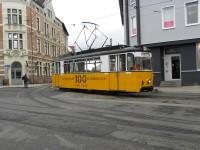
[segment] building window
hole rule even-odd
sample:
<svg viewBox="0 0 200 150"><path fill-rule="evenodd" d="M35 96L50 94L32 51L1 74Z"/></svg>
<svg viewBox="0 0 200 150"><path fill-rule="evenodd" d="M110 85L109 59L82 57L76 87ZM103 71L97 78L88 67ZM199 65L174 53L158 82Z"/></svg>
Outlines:
<svg viewBox="0 0 200 150"><path fill-rule="evenodd" d="M54 37L54 28L52 26L52 37Z"/></svg>
<svg viewBox="0 0 200 150"><path fill-rule="evenodd" d="M49 42L46 41L45 44L45 54L48 55L50 54L49 47Z"/></svg>
<svg viewBox="0 0 200 150"><path fill-rule="evenodd" d="M52 19L52 12L49 8L48 11L48 17Z"/></svg>
<svg viewBox="0 0 200 150"><path fill-rule="evenodd" d="M61 50L59 46L58 51L58 55L61 56Z"/></svg>
<svg viewBox="0 0 200 150"><path fill-rule="evenodd" d="M40 18L38 16L36 19L36 28L39 33L40 30Z"/></svg>
<svg viewBox="0 0 200 150"><path fill-rule="evenodd" d="M136 1L134 0L129 0L129 2L130 6L134 6L135 8L136 5Z"/></svg>
<svg viewBox="0 0 200 150"><path fill-rule="evenodd" d="M8 33L8 48L11 49L23 49L23 35L18 33Z"/></svg>
<svg viewBox="0 0 200 150"><path fill-rule="evenodd" d="M37 39L37 48L38 52L41 52L41 44L40 39Z"/></svg>
<svg viewBox="0 0 200 150"><path fill-rule="evenodd" d="M200 70L200 43L197 44L197 50L196 48L197 56L196 54L197 60L196 58L197 62L197 70Z"/></svg>
<svg viewBox="0 0 200 150"><path fill-rule="evenodd" d="M198 6L199 8L199 2L197 1L193 1L195 2L190 2L185 4L186 16L186 25L194 25L199 23L199 10Z"/></svg>
<svg viewBox="0 0 200 150"><path fill-rule="evenodd" d="M48 37L49 37L49 24L45 23L45 36Z"/></svg>
<svg viewBox="0 0 200 150"><path fill-rule="evenodd" d="M42 67L42 62L39 62L39 64L40 76L42 76L43 75L42 70L43 70Z"/></svg>
<svg viewBox="0 0 200 150"><path fill-rule="evenodd" d="M57 47L55 45L54 49L55 51L55 55L53 56L57 57Z"/></svg>
<svg viewBox="0 0 200 150"><path fill-rule="evenodd" d="M131 36L136 36L137 34L137 27L136 20L136 16L133 16L131 19Z"/></svg>
<svg viewBox="0 0 200 150"><path fill-rule="evenodd" d="M166 7L162 9L162 28L164 29L168 29L175 28L175 7L173 6L169 6L171 7Z"/></svg>
<svg viewBox="0 0 200 150"><path fill-rule="evenodd" d="M54 57L58 56L55 54L57 53L56 50L56 46L53 45L52 48L53 46L52 50L53 48L53 57Z"/></svg>
<svg viewBox="0 0 200 150"><path fill-rule="evenodd" d="M7 12L8 24L22 24L22 10L14 9L7 9Z"/></svg>

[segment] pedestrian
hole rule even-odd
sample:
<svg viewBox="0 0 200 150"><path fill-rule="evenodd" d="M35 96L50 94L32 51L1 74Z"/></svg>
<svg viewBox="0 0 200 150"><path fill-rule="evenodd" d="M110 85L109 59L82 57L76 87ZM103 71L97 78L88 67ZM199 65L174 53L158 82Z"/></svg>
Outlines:
<svg viewBox="0 0 200 150"><path fill-rule="evenodd" d="M27 88L28 88L28 80L29 80L26 74L22 77L22 79L24 82L24 87Z"/></svg>

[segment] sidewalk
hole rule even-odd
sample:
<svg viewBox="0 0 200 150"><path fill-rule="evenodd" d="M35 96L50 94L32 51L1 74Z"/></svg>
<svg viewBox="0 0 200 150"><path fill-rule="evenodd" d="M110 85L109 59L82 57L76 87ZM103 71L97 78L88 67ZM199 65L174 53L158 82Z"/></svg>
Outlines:
<svg viewBox="0 0 200 150"><path fill-rule="evenodd" d="M21 88L25 86L23 85L11 85L7 86L0 86L0 88ZM51 86L51 84L29 84L28 87L34 87L47 86Z"/></svg>
<svg viewBox="0 0 200 150"><path fill-rule="evenodd" d="M154 90L155 92L168 93L187 93L196 94L200 94L200 86L182 86L180 87L155 87Z"/></svg>

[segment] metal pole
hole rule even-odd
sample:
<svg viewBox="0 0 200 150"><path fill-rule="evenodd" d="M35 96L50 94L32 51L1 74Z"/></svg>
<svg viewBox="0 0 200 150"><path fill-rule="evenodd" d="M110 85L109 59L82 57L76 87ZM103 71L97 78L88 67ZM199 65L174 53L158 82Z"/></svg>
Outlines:
<svg viewBox="0 0 200 150"><path fill-rule="evenodd" d="M124 20L125 24L125 26L126 32L125 30L126 34L124 35L126 35L125 39L126 37L126 45L130 46L130 38L129 40L130 36L130 35L129 31L130 33L129 26L129 7L128 0L123 1L125 2L124 5L124 9L125 17L124 15L125 22Z"/></svg>
<svg viewBox="0 0 200 150"><path fill-rule="evenodd" d="M138 46L141 46L141 27L140 14L140 1L138 0L136 0L136 18L137 22L136 20L137 24L137 42Z"/></svg>

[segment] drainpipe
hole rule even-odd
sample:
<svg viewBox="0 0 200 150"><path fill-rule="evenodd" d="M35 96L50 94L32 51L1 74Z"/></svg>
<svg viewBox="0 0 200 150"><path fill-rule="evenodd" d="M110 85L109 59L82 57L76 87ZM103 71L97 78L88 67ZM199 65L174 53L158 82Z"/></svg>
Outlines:
<svg viewBox="0 0 200 150"><path fill-rule="evenodd" d="M140 0L136 0L136 18L137 22L136 20L137 24L137 42L138 46L141 46L141 28L140 15Z"/></svg>
<svg viewBox="0 0 200 150"><path fill-rule="evenodd" d="M126 34L125 32L126 38L125 36L126 40L126 45L130 45L130 39L129 24L129 7L128 0L124 0L124 6L125 6L124 10L126 10L124 12L125 16L124 14L125 23L125 27L126 31L125 29Z"/></svg>

